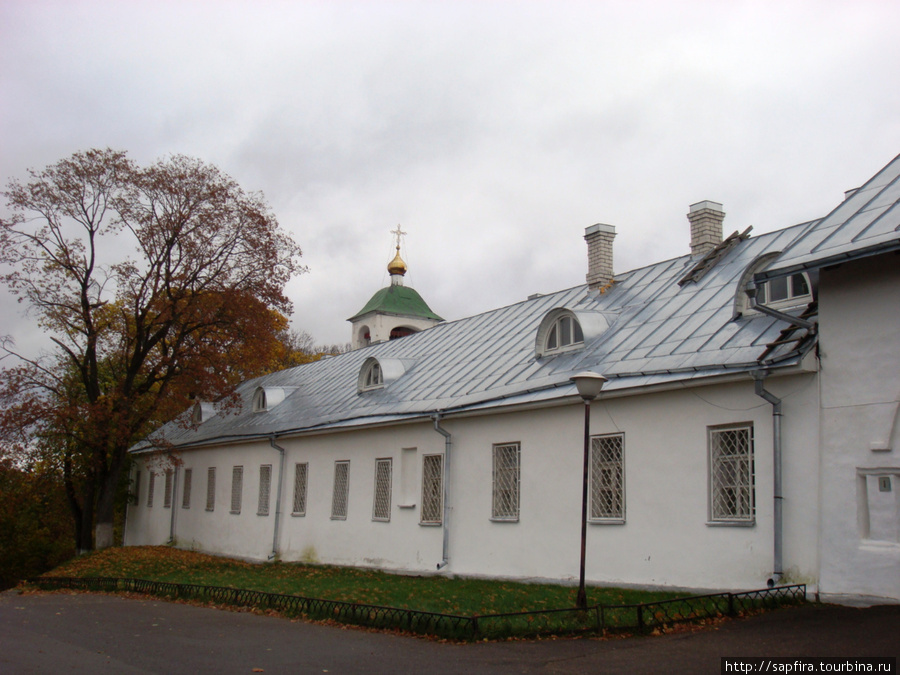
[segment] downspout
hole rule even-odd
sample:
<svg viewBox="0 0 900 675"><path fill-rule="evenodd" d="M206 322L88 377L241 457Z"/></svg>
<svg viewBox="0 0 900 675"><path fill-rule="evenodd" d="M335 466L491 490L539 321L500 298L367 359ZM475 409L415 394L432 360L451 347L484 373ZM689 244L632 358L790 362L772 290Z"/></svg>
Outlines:
<svg viewBox="0 0 900 675"><path fill-rule="evenodd" d="M173 479L172 490L170 500L171 515L170 516L170 533L168 545L174 545L175 541L175 535L176 513L177 505L176 505L178 469L177 465L173 470Z"/></svg>
<svg viewBox="0 0 900 675"><path fill-rule="evenodd" d="M755 393L773 406L773 481L774 503L774 566L773 576L767 582L769 587L775 586L783 575L783 509L782 464L782 400L775 396L764 388L764 380L768 373L764 371L754 371L753 375L755 382Z"/></svg>
<svg viewBox="0 0 900 675"><path fill-rule="evenodd" d="M443 534L442 557L441 562L437 564L437 570L440 570L449 564L449 532L450 498L449 486L451 449L451 434L440 426L441 415L436 413L433 417L434 429L445 438L445 442L443 486L443 503L442 526Z"/></svg>
<svg viewBox="0 0 900 675"><path fill-rule="evenodd" d="M270 446L280 453L280 457L276 496L272 551L268 559L270 561L275 559L278 554L278 547L279 529L281 514L282 488L285 457L285 449L275 442L276 437L274 434L269 438Z"/></svg>
<svg viewBox="0 0 900 675"><path fill-rule="evenodd" d="M812 321L781 312L765 305L757 303L757 285L751 281L746 288L745 291L750 303L750 308L772 317L805 329L814 335L817 331L817 323Z"/></svg>

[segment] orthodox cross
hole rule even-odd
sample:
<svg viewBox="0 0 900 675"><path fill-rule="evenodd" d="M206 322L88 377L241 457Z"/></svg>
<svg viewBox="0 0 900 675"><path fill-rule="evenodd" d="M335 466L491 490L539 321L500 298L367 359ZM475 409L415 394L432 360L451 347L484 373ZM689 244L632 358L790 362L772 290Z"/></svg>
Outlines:
<svg viewBox="0 0 900 675"><path fill-rule="evenodd" d="M398 223L397 229L390 232L396 236L396 245L398 252L400 248L401 236L406 234L406 232L402 231Z"/></svg>

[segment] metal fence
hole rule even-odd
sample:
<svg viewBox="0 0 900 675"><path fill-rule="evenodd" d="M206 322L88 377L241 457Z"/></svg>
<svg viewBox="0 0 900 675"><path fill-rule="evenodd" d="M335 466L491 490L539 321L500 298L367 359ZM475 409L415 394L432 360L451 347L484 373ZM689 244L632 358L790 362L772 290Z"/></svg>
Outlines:
<svg viewBox="0 0 900 675"><path fill-rule="evenodd" d="M570 608L525 612L464 616L278 594L235 588L118 578L38 577L27 582L42 589L67 589L91 591L140 593L165 598L188 600L224 605L272 610L288 616L399 630L463 640L556 634L600 634L606 631L630 631L645 632L679 623L726 616L733 617L744 612L806 602L806 585L800 584L736 593L720 593L631 605L595 605L585 609Z"/></svg>

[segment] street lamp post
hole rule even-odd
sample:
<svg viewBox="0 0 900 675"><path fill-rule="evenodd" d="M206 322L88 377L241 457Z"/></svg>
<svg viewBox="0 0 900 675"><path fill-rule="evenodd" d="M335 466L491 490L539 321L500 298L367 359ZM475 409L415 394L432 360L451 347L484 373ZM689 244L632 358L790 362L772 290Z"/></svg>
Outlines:
<svg viewBox="0 0 900 675"><path fill-rule="evenodd" d="M585 570L588 492L590 440L590 404L599 394L607 379L599 374L591 372L582 372L570 378L575 384L579 394L585 403L584 411L583 477L581 521L581 539L579 587L576 600L576 606L581 609L587 609L587 600L585 586Z"/></svg>

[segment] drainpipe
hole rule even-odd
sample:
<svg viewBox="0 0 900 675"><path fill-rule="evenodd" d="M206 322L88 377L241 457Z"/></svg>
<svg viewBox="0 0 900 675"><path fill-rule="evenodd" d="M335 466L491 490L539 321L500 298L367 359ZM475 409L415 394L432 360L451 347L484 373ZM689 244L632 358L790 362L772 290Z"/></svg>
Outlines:
<svg viewBox="0 0 900 675"><path fill-rule="evenodd" d="M443 535L442 558L441 562L437 564L437 570L440 570L449 564L449 525L450 505L449 500L450 496L449 491L449 486L451 447L451 434L440 426L441 415L436 413L433 417L434 429L445 438L444 468L443 485L443 506L442 525Z"/></svg>
<svg viewBox="0 0 900 675"><path fill-rule="evenodd" d="M275 517L274 522L272 551L268 559L270 561L275 559L278 554L278 546L279 528L281 513L282 489L284 464L285 460L285 449L276 443L276 436L273 434L269 439L271 447L280 453L279 471L276 492Z"/></svg>
<svg viewBox="0 0 900 675"><path fill-rule="evenodd" d="M753 375L755 382L755 393L773 406L773 469L774 513L774 566L773 576L767 582L769 587L773 587L783 575L783 511L782 466L782 400L772 394L764 388L764 380L768 373L764 371L755 371Z"/></svg>
<svg viewBox="0 0 900 675"><path fill-rule="evenodd" d="M817 323L784 313L762 304L757 304L757 285L751 281L746 288L745 292L750 302L750 307L755 310L772 317L803 328L814 334L817 330Z"/></svg>
<svg viewBox="0 0 900 675"><path fill-rule="evenodd" d="M178 467L176 466L173 470L173 479L172 490L170 500L171 515L170 516L170 534L168 544L170 545L174 544L175 540L176 506Z"/></svg>

